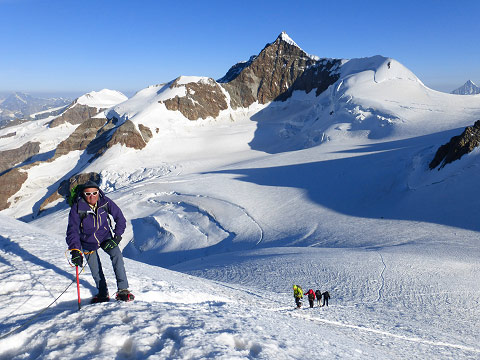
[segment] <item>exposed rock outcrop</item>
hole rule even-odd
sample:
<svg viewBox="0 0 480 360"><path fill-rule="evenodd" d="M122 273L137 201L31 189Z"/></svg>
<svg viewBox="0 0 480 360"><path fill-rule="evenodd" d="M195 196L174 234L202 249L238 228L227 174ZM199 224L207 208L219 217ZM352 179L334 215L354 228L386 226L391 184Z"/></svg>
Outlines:
<svg viewBox="0 0 480 360"><path fill-rule="evenodd" d="M473 126L467 127L461 135L452 137L448 143L441 146L437 151L434 158L429 165L430 169L433 169L440 165L439 170L447 164L459 159L464 155L470 153L474 149L480 145L480 120L477 120Z"/></svg>
<svg viewBox="0 0 480 360"><path fill-rule="evenodd" d="M28 142L18 148L2 151L0 153L0 174L18 164L23 162L27 160L33 156L39 153L40 149L40 142Z"/></svg>
<svg viewBox="0 0 480 360"><path fill-rule="evenodd" d="M67 122L74 125L80 124L87 119L89 119L98 114L99 112L105 109L99 109L95 107L92 107L85 105L74 103L61 115L56 118L50 122L49 126L52 128L60 125Z"/></svg>
<svg viewBox="0 0 480 360"><path fill-rule="evenodd" d="M18 192L21 188L23 184L28 178L28 174L16 168L11 170L0 176L0 211L6 209L11 205L8 201L9 198Z"/></svg>
<svg viewBox="0 0 480 360"><path fill-rule="evenodd" d="M244 68L248 67L255 59L258 56L254 55L253 54L248 61L240 62L232 66L228 71L225 76L224 76L220 79L217 80L218 83L227 83L233 80L242 72Z"/></svg>
<svg viewBox="0 0 480 360"><path fill-rule="evenodd" d="M91 172L89 173L81 173L73 176L68 179L61 182L57 190L44 201L40 206L40 211L43 211L50 204L62 198L67 200L71 190L74 186L83 184L89 180L91 180L100 185L101 179L101 175L95 172Z"/></svg>
<svg viewBox="0 0 480 360"><path fill-rule="evenodd" d="M60 143L57 147L54 158L67 154L71 151L78 150L85 150L90 143L97 137L99 130L106 124L106 119L102 118L90 118L82 122L69 137Z"/></svg>
<svg viewBox="0 0 480 360"><path fill-rule="evenodd" d="M287 91L277 96L275 100L285 101L287 99L292 95L294 91L300 90L309 93L314 89L316 89L316 96L320 95L324 91L331 85L335 83L339 79L340 75L334 72L340 64L338 60L330 59L324 59L324 60L306 69L294 82Z"/></svg>
<svg viewBox="0 0 480 360"><path fill-rule="evenodd" d="M146 144L153 136L153 134L151 130L146 126L142 124L139 124L138 126L141 134Z"/></svg>
<svg viewBox="0 0 480 360"><path fill-rule="evenodd" d="M0 139L5 138L7 138L12 137L16 135L16 132L13 132L9 133L5 134L7 135L0 136Z"/></svg>
<svg viewBox="0 0 480 360"><path fill-rule="evenodd" d="M125 146L139 150L144 148L146 146L146 142L143 140L142 136L132 121L126 120L123 124L119 126L113 134L111 138L106 145L107 149L117 144L125 145Z"/></svg>
<svg viewBox="0 0 480 360"><path fill-rule="evenodd" d="M149 128L139 123L140 132L137 130L134 123L127 119L122 125L115 128L116 119L107 120L100 118L91 118L81 123L77 128L68 138L58 145L54 158L68 153L75 150L86 150L88 154L95 154L100 155L115 144L119 144L136 149L143 149L146 145L153 135Z"/></svg>
<svg viewBox="0 0 480 360"><path fill-rule="evenodd" d="M180 84L181 77L175 80L170 86L171 90L176 87L185 86L186 90L186 96L182 97L176 96L174 98L163 101L167 109L174 111L178 110L187 118L190 120L196 120L200 118L206 119L207 117L211 117L215 118L219 115L220 111L228 108L225 95L220 86L220 85L210 78L201 80L198 82L192 82L185 84Z"/></svg>
<svg viewBox="0 0 480 360"><path fill-rule="evenodd" d="M139 150L144 148L149 140L146 135L146 141L131 120L127 120L121 125L115 128L113 123L117 123L117 119L113 118L102 128L99 134L89 145L86 150L90 154L95 154L94 158L100 156L108 149L117 144L125 145L125 146ZM146 131L147 127L143 130Z"/></svg>
<svg viewBox="0 0 480 360"><path fill-rule="evenodd" d="M289 39L286 33L281 33L275 42L266 45L259 55L252 59L242 68L237 76L233 76L238 69L230 69L232 80L221 85L230 93L232 108L247 107L256 101L262 104L275 100L284 100L289 97L294 90L302 90L309 91L315 87L319 89L319 93L338 80L338 75L329 72L341 60L320 60L310 56ZM227 79L227 74L221 81Z"/></svg>

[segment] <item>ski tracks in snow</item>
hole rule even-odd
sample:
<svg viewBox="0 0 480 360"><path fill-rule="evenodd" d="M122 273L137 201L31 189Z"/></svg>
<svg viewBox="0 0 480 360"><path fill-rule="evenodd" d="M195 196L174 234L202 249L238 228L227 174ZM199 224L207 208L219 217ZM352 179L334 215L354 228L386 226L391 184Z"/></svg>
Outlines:
<svg viewBox="0 0 480 360"><path fill-rule="evenodd" d="M379 255L383 265L382 272L381 270L380 276L381 280L379 289L378 290L378 295L376 301L377 302L379 302L381 300L383 291L385 284L385 279L384 275L386 268L386 264L382 255L378 250L377 252Z"/></svg>

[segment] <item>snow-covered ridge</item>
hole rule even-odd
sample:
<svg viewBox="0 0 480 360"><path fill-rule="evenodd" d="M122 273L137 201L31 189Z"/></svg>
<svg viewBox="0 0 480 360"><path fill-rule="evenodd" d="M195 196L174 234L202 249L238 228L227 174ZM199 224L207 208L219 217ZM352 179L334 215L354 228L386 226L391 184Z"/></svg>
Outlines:
<svg viewBox="0 0 480 360"><path fill-rule="evenodd" d="M210 83L212 79L208 77L194 76L181 76L176 80L177 85L185 85L191 83L199 83L208 84Z"/></svg>
<svg viewBox="0 0 480 360"><path fill-rule="evenodd" d="M298 48L304 52L307 56L313 60L318 61L321 59L319 56L313 55L308 53L299 46L284 30L278 37L277 40L279 39L289 44Z"/></svg>
<svg viewBox="0 0 480 360"><path fill-rule="evenodd" d="M109 108L127 100L129 98L118 91L105 89L98 91L93 91L83 95L76 100L76 104L85 105L92 107L101 108Z"/></svg>
<svg viewBox="0 0 480 360"><path fill-rule="evenodd" d="M285 31L281 33L279 37L280 37L280 39L290 44L291 45L295 46L300 48L290 36L285 32Z"/></svg>

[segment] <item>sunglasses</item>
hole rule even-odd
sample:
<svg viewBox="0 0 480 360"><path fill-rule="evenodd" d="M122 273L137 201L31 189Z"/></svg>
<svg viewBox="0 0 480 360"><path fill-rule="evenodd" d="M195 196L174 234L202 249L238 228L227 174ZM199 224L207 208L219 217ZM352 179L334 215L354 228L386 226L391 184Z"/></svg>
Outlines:
<svg viewBox="0 0 480 360"><path fill-rule="evenodd" d="M87 196L92 196L90 195L96 196L98 193L98 191L93 191L95 192L84 192L84 195Z"/></svg>

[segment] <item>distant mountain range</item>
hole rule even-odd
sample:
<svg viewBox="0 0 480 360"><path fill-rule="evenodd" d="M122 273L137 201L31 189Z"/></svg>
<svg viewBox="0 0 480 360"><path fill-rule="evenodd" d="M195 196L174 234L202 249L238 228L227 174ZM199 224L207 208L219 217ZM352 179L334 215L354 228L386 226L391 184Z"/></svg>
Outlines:
<svg viewBox="0 0 480 360"><path fill-rule="evenodd" d="M63 109L63 108L71 103L73 99L61 98L43 98L35 97L25 93L19 92L15 92L3 98L0 98L0 127L4 126L10 122L16 120L27 119L31 117L31 119L37 119L53 115L58 115ZM54 110L52 109L58 110L57 113L52 113L48 110ZM37 113L44 113L37 116L30 116Z"/></svg>
<svg viewBox="0 0 480 360"><path fill-rule="evenodd" d="M468 80L465 84L451 92L452 94L463 95L471 95L480 94L480 87L479 87L474 83L470 80Z"/></svg>

